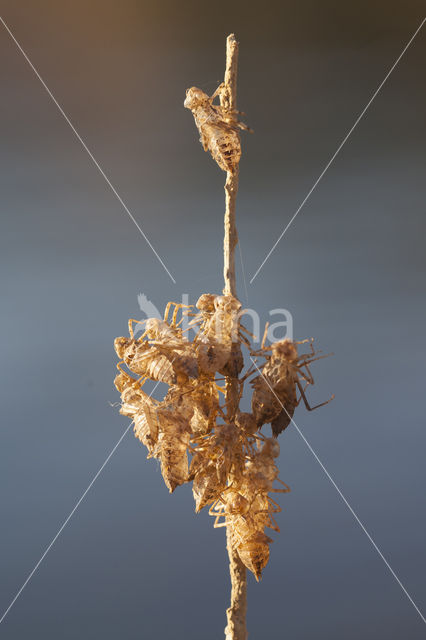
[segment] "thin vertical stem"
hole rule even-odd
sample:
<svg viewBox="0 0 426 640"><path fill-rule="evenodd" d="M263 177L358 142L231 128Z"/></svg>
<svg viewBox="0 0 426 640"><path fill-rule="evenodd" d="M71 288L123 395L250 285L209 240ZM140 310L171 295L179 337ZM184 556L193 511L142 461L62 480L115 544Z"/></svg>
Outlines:
<svg viewBox="0 0 426 640"><path fill-rule="evenodd" d="M246 620L247 600L247 590L246 567L241 561L236 550L232 549L229 531L227 529L227 549L229 557L231 584L231 602L230 607L226 610L228 623L225 629L225 636L226 640L247 640Z"/></svg>
<svg viewBox="0 0 426 640"><path fill-rule="evenodd" d="M238 242L238 238L236 226L236 199L238 191L239 170L237 165L233 173L228 171L225 186L225 223L224 246L224 294L230 294L236 296L235 255L235 249ZM226 65L224 81L224 87L220 97L221 104L226 110L235 111L237 107L237 79L238 57L238 43L233 33L227 37L226 58Z"/></svg>
<svg viewBox="0 0 426 640"><path fill-rule="evenodd" d="M227 528L227 548L229 557L231 584L231 603L227 611L227 625L225 629L226 640L247 640L246 624L247 592L246 568L240 559L237 550L232 548L230 536ZM236 288L235 263L235 250L238 240L236 225L236 200L238 189L239 170L237 165L233 173L228 171L225 186L224 252L224 294L237 297ZM237 85L238 45L234 33L227 37L226 58L226 66L223 91L220 96L221 105L228 111L235 111L237 107ZM239 402L238 387L238 382L236 378L226 377L225 386L225 394L228 419L233 419Z"/></svg>

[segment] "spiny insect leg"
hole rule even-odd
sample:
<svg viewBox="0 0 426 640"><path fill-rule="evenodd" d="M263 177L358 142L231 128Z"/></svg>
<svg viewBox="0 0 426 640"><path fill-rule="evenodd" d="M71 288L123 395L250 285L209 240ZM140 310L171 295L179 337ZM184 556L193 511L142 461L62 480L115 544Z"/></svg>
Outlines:
<svg viewBox="0 0 426 640"><path fill-rule="evenodd" d="M223 503L219 507L220 499L214 502L211 506L208 513L215 518L214 524L214 528L218 528L227 526L226 516L225 511L225 506ZM220 521L221 518L224 518L224 521Z"/></svg>
<svg viewBox="0 0 426 640"><path fill-rule="evenodd" d="M251 351L250 354L252 356L258 357L257 356L263 357L267 357L267 355L264 355L271 351L272 347L263 347L260 349L255 351Z"/></svg>
<svg viewBox="0 0 426 640"><path fill-rule="evenodd" d="M270 521L268 528L269 528L279 533L280 531L278 524L275 519L271 512L268 512L269 521Z"/></svg>
<svg viewBox="0 0 426 640"><path fill-rule="evenodd" d="M240 383L241 386L241 388L245 381L245 380L257 370L256 365L252 365L247 371L244 375L243 377L239 378L238 382Z"/></svg>
<svg viewBox="0 0 426 640"><path fill-rule="evenodd" d="M286 493L290 492L290 487L279 478L276 478L277 483L278 482L286 488L282 489L273 488L271 491L275 493Z"/></svg>
<svg viewBox="0 0 426 640"><path fill-rule="evenodd" d="M134 381L134 386L138 385L138 386L142 387L148 379L148 377L143 375L142 375Z"/></svg>
<svg viewBox="0 0 426 640"><path fill-rule="evenodd" d="M253 438L258 441L263 442L267 439L266 438L261 432L253 434ZM259 446L259 443L256 444Z"/></svg>
<svg viewBox="0 0 426 640"><path fill-rule="evenodd" d="M228 412L229 407L231 410L232 411L234 407L232 402L225 402L225 404L221 406L219 406L219 411L222 411L223 413L223 409L226 409L226 414L224 418L222 418L226 421L230 419Z"/></svg>
<svg viewBox="0 0 426 640"><path fill-rule="evenodd" d="M147 328L144 333L140 336L139 340L142 341L143 341L143 339L147 336L148 336L149 331Z"/></svg>
<svg viewBox="0 0 426 640"><path fill-rule="evenodd" d="M309 368L308 364L304 363L300 365L298 365L298 372L307 383L313 385L314 381L313 376ZM300 369L303 367L306 369L307 373L306 374Z"/></svg>
<svg viewBox="0 0 426 640"><path fill-rule="evenodd" d="M311 363L328 357L334 355L333 353L329 353L329 354L322 355L314 358L311 358L309 354L306 354L306 359L303 359L303 356L300 357L299 360L302 360L300 366L302 366L306 364L311 364Z"/></svg>
<svg viewBox="0 0 426 640"><path fill-rule="evenodd" d="M168 302L165 309L164 316L163 318L166 323L168 321L168 317L172 304L175 304L171 301L169 302Z"/></svg>
<svg viewBox="0 0 426 640"><path fill-rule="evenodd" d="M214 528L226 527L228 524L224 513L219 515L217 515L214 522ZM225 520L221 522L220 523L220 518L224 516Z"/></svg>
<svg viewBox="0 0 426 640"><path fill-rule="evenodd" d="M216 516L219 514L223 514L225 510L225 505L222 499L218 497L212 504L209 509L208 513L212 516Z"/></svg>
<svg viewBox="0 0 426 640"><path fill-rule="evenodd" d="M191 308L191 306L185 305L171 301L167 303L164 314L164 321L168 323L168 318L170 311L171 307L174 306L174 310L172 318L171 326L176 326L176 320L179 309L184 308Z"/></svg>
<svg viewBox="0 0 426 640"><path fill-rule="evenodd" d="M253 443L251 442L247 439L245 444L248 451L249 456L245 456L247 457L248 460L250 456L252 457L256 454L256 450ZM258 437L256 436L255 436L256 438Z"/></svg>
<svg viewBox="0 0 426 640"><path fill-rule="evenodd" d="M242 342L243 341L248 347L250 343L246 337L242 335L242 333L246 333L254 341L257 339L255 335L247 329L244 325L240 323L239 328L239 336Z"/></svg>
<svg viewBox="0 0 426 640"><path fill-rule="evenodd" d="M183 316L182 318L178 324L176 324L177 315L180 309L191 309L192 305L177 304L175 303L175 309L172 318L172 326L179 326L183 321ZM183 314L185 312L182 312L182 316Z"/></svg>
<svg viewBox="0 0 426 640"><path fill-rule="evenodd" d="M261 349L262 351L265 347L265 344L267 337L269 325L269 322L267 322L265 326L264 334L263 335L261 345Z"/></svg>
<svg viewBox="0 0 426 640"><path fill-rule="evenodd" d="M240 324L240 330L244 332L249 335L252 339L256 339L256 336L251 332L241 323Z"/></svg>
<svg viewBox="0 0 426 640"><path fill-rule="evenodd" d="M203 317L201 313L197 313L199 314L187 314L195 317L194 318L194 319L189 322L188 326L190 327L201 324L203 320Z"/></svg>
<svg viewBox="0 0 426 640"><path fill-rule="evenodd" d="M243 334L241 330L239 330L238 333L238 337L240 342L244 344L245 346L250 347L251 345L251 343L249 339L244 335ZM249 332L247 332L254 340L255 338L255 336Z"/></svg>
<svg viewBox="0 0 426 640"><path fill-rule="evenodd" d="M226 422L226 413L222 410L224 409L226 405L222 408L221 406L218 406L218 413L221 418Z"/></svg>
<svg viewBox="0 0 426 640"><path fill-rule="evenodd" d="M270 504L271 512L274 513L280 513L282 510L280 505L269 496L268 497L268 501Z"/></svg>
<svg viewBox="0 0 426 640"><path fill-rule="evenodd" d="M314 354L313 345L314 338L309 338L299 341L294 341L294 344L298 345L303 344L310 343L310 346L313 354Z"/></svg>
<svg viewBox="0 0 426 640"><path fill-rule="evenodd" d="M121 365L126 363L123 360L116 364L117 369L120 371L120 372L130 376L128 372L124 370L123 369Z"/></svg>
<svg viewBox="0 0 426 640"><path fill-rule="evenodd" d="M254 130L244 123L238 120L237 119L237 124L239 128L250 133L254 133Z"/></svg>
<svg viewBox="0 0 426 640"><path fill-rule="evenodd" d="M200 131L200 141L202 145L205 152L207 152L209 149L209 138L201 129Z"/></svg>
<svg viewBox="0 0 426 640"><path fill-rule="evenodd" d="M217 88L214 92L210 98L210 101L212 101L217 97L223 92L225 85L223 81Z"/></svg>
<svg viewBox="0 0 426 640"><path fill-rule="evenodd" d="M263 511L259 511L258 514L264 513L266 514L269 522L266 526L271 529L275 531L280 532L280 529L273 515L275 513L279 513L281 510L281 508L276 509L270 504L270 500L269 495L267 499L268 505L268 509Z"/></svg>
<svg viewBox="0 0 426 640"><path fill-rule="evenodd" d="M132 385L132 386L138 383L139 381L139 379L135 379L130 375L128 371L124 370L121 365L126 364L124 361L122 361L116 364L117 369L129 379L133 380Z"/></svg>
<svg viewBox="0 0 426 640"><path fill-rule="evenodd" d="M142 325L143 324L147 321L145 320L138 320L131 318L130 318L128 322L129 332L130 337L133 339L134 339L133 324L134 323Z"/></svg>
<svg viewBox="0 0 426 640"><path fill-rule="evenodd" d="M335 398L334 394L326 401L316 405L312 407L310 406L303 389L302 385L301 385L299 380L297 380L296 383L298 387L301 394L301 398L303 399L305 406L307 410L312 411L320 407L324 406L330 402Z"/></svg>

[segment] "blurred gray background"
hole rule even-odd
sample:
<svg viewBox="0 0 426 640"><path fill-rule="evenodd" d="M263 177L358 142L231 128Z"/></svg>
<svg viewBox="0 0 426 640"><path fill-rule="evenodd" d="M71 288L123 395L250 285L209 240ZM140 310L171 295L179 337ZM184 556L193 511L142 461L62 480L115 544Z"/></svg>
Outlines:
<svg viewBox="0 0 426 640"><path fill-rule="evenodd" d="M250 278L425 15L423 2L181 2L66 2L2 0L2 16L176 278L173 284L91 161L4 28L0 26L1 137L2 381L0 601L2 614L129 423L116 409L114 337L126 334L127 318L138 316L137 293L144 292L160 309L186 291L193 303L202 292L222 290L223 174L201 149L191 114L183 108L185 88L195 84L212 93L223 75L226 34L234 30L240 42L239 105L256 134L243 138L238 223L246 275ZM336 393L335 402L311 414L300 406L294 418L419 607L425 608L425 337L425 80L426 26L420 33L248 292L248 303L267 321L269 308L284 307L293 313L296 338L315 336L318 347L336 354L313 367L317 385L310 393L313 403ZM211 640L222 637L229 597L229 582L223 530L214 530L208 514L195 515L190 486L168 495L156 462L145 460L145 449L129 432L2 624L2 639L94 638ZM281 438L280 471L293 492L279 499L283 508L262 583L249 579L249 638L326 639L423 639L425 625L294 428L290 427ZM238 292L247 305L240 272Z"/></svg>

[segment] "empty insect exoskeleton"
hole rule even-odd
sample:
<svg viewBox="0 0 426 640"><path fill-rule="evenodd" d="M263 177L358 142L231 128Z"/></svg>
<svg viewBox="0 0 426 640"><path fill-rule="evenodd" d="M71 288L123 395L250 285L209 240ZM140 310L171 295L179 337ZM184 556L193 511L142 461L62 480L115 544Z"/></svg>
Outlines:
<svg viewBox="0 0 426 640"><path fill-rule="evenodd" d="M157 412L159 430L158 441L153 455L160 459L163 478L170 492L174 491L176 487L188 481L188 462L187 451L190 439L190 433L187 425L184 419L175 412L160 407Z"/></svg>
<svg viewBox="0 0 426 640"><path fill-rule="evenodd" d="M241 350L241 343L249 344L248 339L242 334L248 331L240 324L241 304L234 296L224 295L203 294L195 304L200 311L191 324L199 324L200 328L195 341L197 345L198 363L201 370L211 374L218 372L226 376L237 377L244 366L243 356Z"/></svg>
<svg viewBox="0 0 426 640"><path fill-rule="evenodd" d="M169 385L175 384L177 381L176 373L169 358L154 347L150 346L148 342L141 340L136 340L133 338L120 337L115 339L115 349L117 354L133 373L147 377L153 380L163 382Z"/></svg>
<svg viewBox="0 0 426 640"><path fill-rule="evenodd" d="M149 454L152 454L153 450L158 438L158 431L157 408L159 403L144 392L142 386L146 379L142 380L136 380L126 372L122 370L120 363L117 366L120 372L116 377L114 382L117 389L121 394L121 404L120 413L133 419L135 436L147 447Z"/></svg>
<svg viewBox="0 0 426 640"><path fill-rule="evenodd" d="M278 470L273 460L279 455L279 445L275 439L269 438L264 440L261 449L252 454L247 456L248 460L242 474L234 477L230 486L211 507L209 513L216 517L214 527L226 526L229 530L231 546L237 549L240 558L247 568L252 571L258 580L269 559L269 545L272 540L263 531L267 528L280 531L273 514L280 512L281 508L268 494L272 492L279 493L286 493L290 490L278 477ZM281 483L281 488L274 487L275 480Z"/></svg>
<svg viewBox="0 0 426 640"><path fill-rule="evenodd" d="M193 491L197 512L209 503L214 502L225 489L231 472L241 475L244 462L243 442L238 432L233 425L216 425L214 432L199 440L190 467L190 477L194 478Z"/></svg>
<svg viewBox="0 0 426 640"><path fill-rule="evenodd" d="M177 323L177 315L179 310L183 308L191 308L179 303L169 302L166 308L163 321L158 318L148 318L145 322L146 329L142 337L143 338L147 337L151 345L157 349L158 353L168 358L172 364L177 376L177 382L181 384L189 377L197 378L198 372L198 367L197 360L190 343L179 325L183 322L183 318ZM175 308L170 323L168 320L169 311L173 305Z"/></svg>
<svg viewBox="0 0 426 640"><path fill-rule="evenodd" d="M216 422L216 417L219 411L219 398L218 387L214 381L204 378L199 378L194 380L189 380L185 385L179 386L175 385L170 387L164 399L163 403L167 408L176 412L186 421L193 436L203 436L210 432Z"/></svg>
<svg viewBox="0 0 426 640"><path fill-rule="evenodd" d="M334 397L313 407L309 405L305 392L306 386L314 382L309 366L312 362L328 356L316 356L311 340L295 342L286 339L273 343L271 347L265 348L263 342L260 350L251 355L263 355L267 360L261 370L261 374L255 377L251 382L253 387L252 404L252 411L259 427L266 423L271 423L273 434L276 438L291 422L295 409L303 398L306 408L310 411L325 405ZM298 355L297 345L310 342L311 352L307 354ZM268 351L272 351L270 355L266 355ZM301 381L305 381L305 388ZM300 396L296 397L299 390Z"/></svg>
<svg viewBox="0 0 426 640"><path fill-rule="evenodd" d="M116 338L114 343L117 354L124 361L131 371L157 381L163 382L169 385L186 383L189 377L196 377L198 372L197 358L187 338L183 334L177 319L177 313L184 305L170 302L167 306L163 320L156 317L146 319L140 323L133 319L129 319L129 338L122 337ZM145 331L139 338L135 338L133 330L133 323L145 324ZM175 307L171 322L168 322L168 317L172 304Z"/></svg>
<svg viewBox="0 0 426 640"><path fill-rule="evenodd" d="M205 151L209 151L214 159L222 170L234 172L240 160L241 154L241 147L238 129L250 130L246 125L238 120L236 112L228 111L221 106L213 104L214 98L220 94L224 85L220 85L214 94L210 97L200 89L196 87L192 87L187 90L184 106L192 111L200 136L200 140Z"/></svg>

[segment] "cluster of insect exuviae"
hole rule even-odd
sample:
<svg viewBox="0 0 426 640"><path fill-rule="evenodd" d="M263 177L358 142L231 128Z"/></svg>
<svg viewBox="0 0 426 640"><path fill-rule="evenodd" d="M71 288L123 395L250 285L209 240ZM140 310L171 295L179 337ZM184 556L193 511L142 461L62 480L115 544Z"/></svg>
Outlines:
<svg viewBox="0 0 426 640"><path fill-rule="evenodd" d="M194 309L172 302L167 305L163 320L150 318L143 321L143 333L136 337L133 326L136 320L129 320L129 337L115 338L115 349L120 360L115 384L121 395L121 413L132 419L136 437L148 448L148 456L159 459L164 480L171 493L180 485L191 481L197 513L206 506L214 519L214 527L227 526L231 543L246 567L259 579L269 559L269 546L272 541L264 530L279 531L274 515L282 509L271 495L290 491L279 478L276 462L279 452L277 437L290 423L295 409L301 399L310 410L305 394L306 387L314 382L309 366L317 357L311 340L307 341L309 353L298 355L299 343L286 339L265 347L267 330L259 350L251 349L250 334L239 321L243 312L239 301L231 295L202 294ZM238 404L229 407L225 399L225 379L237 385L239 399L243 397L244 383L250 381L252 386L251 412L240 412ZM163 400L155 400L143 388L147 380L168 385ZM196 333L191 342L182 328L184 318ZM250 354L251 366L244 372L243 347ZM272 427L272 437L266 437L261 428L269 422Z"/></svg>

